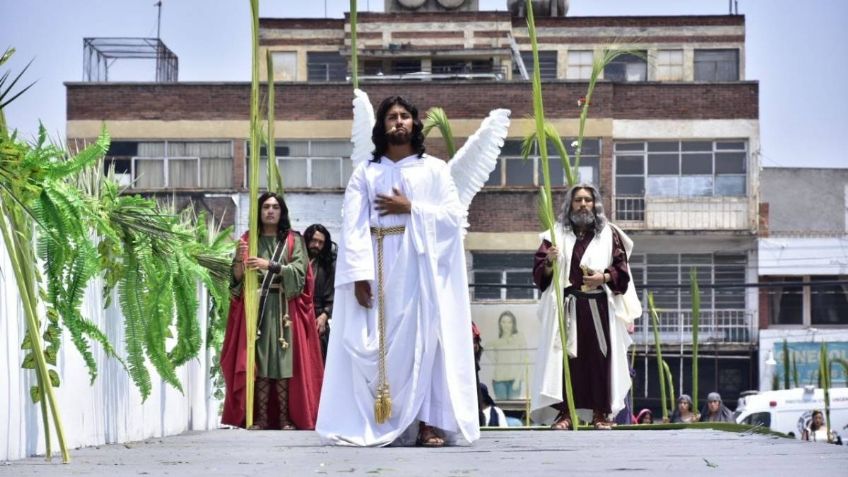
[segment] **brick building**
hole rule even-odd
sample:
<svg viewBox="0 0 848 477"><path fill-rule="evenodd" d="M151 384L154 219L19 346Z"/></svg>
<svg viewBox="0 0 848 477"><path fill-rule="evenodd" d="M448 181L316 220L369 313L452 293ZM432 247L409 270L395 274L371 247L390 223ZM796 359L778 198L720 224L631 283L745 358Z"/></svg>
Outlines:
<svg viewBox="0 0 848 477"><path fill-rule="evenodd" d="M601 187L609 217L623 227L637 243L632 263L635 284L652 286L661 315L664 355L674 371L676 387L690 393L691 299L684 285L693 266L704 284L756 281L756 242L758 198L759 100L758 82L745 80L745 20L742 15L652 17L538 17L537 24L546 113L569 145L578 132L578 99L584 96L593 60L610 47L637 50L639 55L624 55L607 67L596 89L586 130L580 177ZM375 103L388 94L407 95L423 112L433 105L445 108L459 144L474 131L491 108L511 108L513 121L497 168L472 205L467 246L470 282L511 286L472 288L473 316L484 332L484 379L513 377L515 394L498 398L514 399L525 395L536 341L535 290L512 286L530 284L531 256L538 245L537 190L541 180L538 157L520 158L520 141L533 130L531 88L522 71L533 70L526 21L507 12L477 11L475 1L465 8L454 11L418 11L386 8L389 13L364 12L358 15L358 51L361 86ZM246 166L250 85L246 83L67 83L68 139L93 139L105 121L113 140L110 161L136 192L193 200L243 231L246 226ZM261 19L259 48L272 51L276 82L276 148L295 229L320 221L336 234L344 186L350 173L350 27L348 15L342 19ZM743 390L757 387L757 291L704 288L702 299L701 392L719 390L730 401ZM643 319L636 328L637 403L655 404L658 391L649 327ZM506 310L515 315L528 349L499 351L498 319ZM442 141L435 132L427 141L428 152L444 157ZM562 185L558 157L552 163Z"/></svg>

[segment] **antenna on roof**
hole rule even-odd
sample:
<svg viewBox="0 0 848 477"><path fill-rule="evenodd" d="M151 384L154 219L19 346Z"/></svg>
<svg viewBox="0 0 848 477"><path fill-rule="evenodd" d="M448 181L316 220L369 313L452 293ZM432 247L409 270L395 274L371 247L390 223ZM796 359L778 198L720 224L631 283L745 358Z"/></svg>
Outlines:
<svg viewBox="0 0 848 477"><path fill-rule="evenodd" d="M157 17L157 39L161 39L160 35L161 23L161 19L162 1L160 0L153 5L156 6L158 10Z"/></svg>
<svg viewBox="0 0 848 477"><path fill-rule="evenodd" d="M738 0L729 0L729 15L738 15Z"/></svg>

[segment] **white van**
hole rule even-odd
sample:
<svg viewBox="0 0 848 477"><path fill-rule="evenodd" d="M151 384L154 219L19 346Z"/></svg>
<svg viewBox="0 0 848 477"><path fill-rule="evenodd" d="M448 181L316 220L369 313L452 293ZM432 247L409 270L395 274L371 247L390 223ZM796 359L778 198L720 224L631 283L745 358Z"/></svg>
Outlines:
<svg viewBox="0 0 848 477"><path fill-rule="evenodd" d="M807 386L787 390L756 392L749 394L744 393L739 399L736 411L736 422L741 424L760 425L800 439L805 428L809 425L812 411L817 409L824 412L824 389ZM830 428L845 440L848 430L848 388L831 388L829 392L830 396Z"/></svg>

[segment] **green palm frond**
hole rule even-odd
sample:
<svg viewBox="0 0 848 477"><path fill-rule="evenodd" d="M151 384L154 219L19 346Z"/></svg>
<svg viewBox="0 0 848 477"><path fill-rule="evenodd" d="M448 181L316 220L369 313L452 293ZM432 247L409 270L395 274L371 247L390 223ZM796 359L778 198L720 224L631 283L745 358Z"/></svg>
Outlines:
<svg viewBox="0 0 848 477"><path fill-rule="evenodd" d="M36 83L33 82L26 86L16 93L12 95L12 90L16 84L21 78L32 63L31 59L23 69L19 72L8 86L4 86L11 72L8 71L1 76L0 77L0 110L4 109L9 104L32 87ZM3 64L14 53L13 49L6 51L2 58L3 60L0 64Z"/></svg>
<svg viewBox="0 0 848 477"><path fill-rule="evenodd" d="M828 442L832 442L831 431L831 409L830 390L831 386L830 363L828 357L828 346L827 342L821 342L819 358L820 364L820 374L822 377L822 385L824 396L824 408L826 428L826 433Z"/></svg>
<svg viewBox="0 0 848 477"><path fill-rule="evenodd" d="M276 87L273 76L274 73L272 52L270 49L266 51L267 75L267 89L268 93L267 98L267 137L265 143L267 146L267 190L281 195L285 192L282 177L276 159L275 112L275 89Z"/></svg>
<svg viewBox="0 0 848 477"><path fill-rule="evenodd" d="M790 355L792 356L791 362L792 368L792 379L794 387L799 387L800 379L797 363L797 356L794 352Z"/></svg>
<svg viewBox="0 0 848 477"><path fill-rule="evenodd" d="M790 389L790 358L789 354L788 343L785 338L783 341L783 353L784 385L784 389Z"/></svg>
<svg viewBox="0 0 848 477"><path fill-rule="evenodd" d="M658 329L659 325L659 320L654 303L653 292L648 292L648 306L651 317L651 321L655 345L655 349L657 356L658 375L660 387L663 421L668 419L669 408L667 404L666 382L663 378L664 374L661 343Z"/></svg>
<svg viewBox="0 0 848 477"><path fill-rule="evenodd" d="M528 32L530 36L534 66L532 83L533 99L533 112L536 128L536 135L539 139L545 136L545 119L541 83L541 78L535 22L533 14L533 6L530 0L526 0ZM544 202L550 210L546 216L551 217L555 216L552 209L553 202L551 188L551 181L546 140L538 141L543 177ZM564 317L562 289L560 285L560 276L558 272L553 274L552 284L557 306L557 315L561 342L564 350L568 347L568 338L567 322ZM576 416L576 411L571 381L568 353L564 351L563 356L564 386L569 415ZM557 246L555 229L551 228L550 233L552 246ZM553 269L558 270L556 262ZM578 430L578 426L574 426L574 430Z"/></svg>
<svg viewBox="0 0 848 477"><path fill-rule="evenodd" d="M443 108L437 107L433 107L428 112L424 122L423 133L426 137L434 127L438 129L444 140L448 153L448 158L453 158L456 152L456 148L453 133L447 116Z"/></svg>
<svg viewBox="0 0 848 477"><path fill-rule="evenodd" d="M666 382L667 387L668 391L668 407L673 409L675 405L676 400L673 381L673 376L667 361L663 360L662 363L663 375ZM693 405L693 412L697 412L697 406Z"/></svg>
<svg viewBox="0 0 848 477"><path fill-rule="evenodd" d="M538 202L538 214L540 222L545 230L552 230L555 225L555 219L552 206L547 201L548 197L545 193L543 188L540 188Z"/></svg>
<svg viewBox="0 0 848 477"><path fill-rule="evenodd" d="M699 381L699 361L698 363L699 341L700 313L700 292L696 268L692 267L690 270L690 286L692 301L692 340L693 338L692 351L693 355L692 362L692 377L693 381L692 390L692 394L693 404L696 410L698 409Z"/></svg>

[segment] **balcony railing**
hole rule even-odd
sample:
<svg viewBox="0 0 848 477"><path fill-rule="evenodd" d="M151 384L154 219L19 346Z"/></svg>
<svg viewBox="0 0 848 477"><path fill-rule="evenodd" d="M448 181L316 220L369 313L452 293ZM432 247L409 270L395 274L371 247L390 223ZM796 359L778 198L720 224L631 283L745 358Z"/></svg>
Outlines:
<svg viewBox="0 0 848 477"><path fill-rule="evenodd" d="M753 324L753 312L745 309L713 309L715 310L701 310L699 328L699 343L750 344L756 339ZM659 320L658 330L662 344L692 344L692 310L661 310L657 312ZM636 320L636 328L632 337L637 344L654 344L654 338L650 315L646 312L640 319Z"/></svg>
<svg viewBox="0 0 848 477"><path fill-rule="evenodd" d="M619 224L630 229L661 230L750 230L754 227L750 220L749 201L747 197L661 197L619 196L615 200L615 218Z"/></svg>

